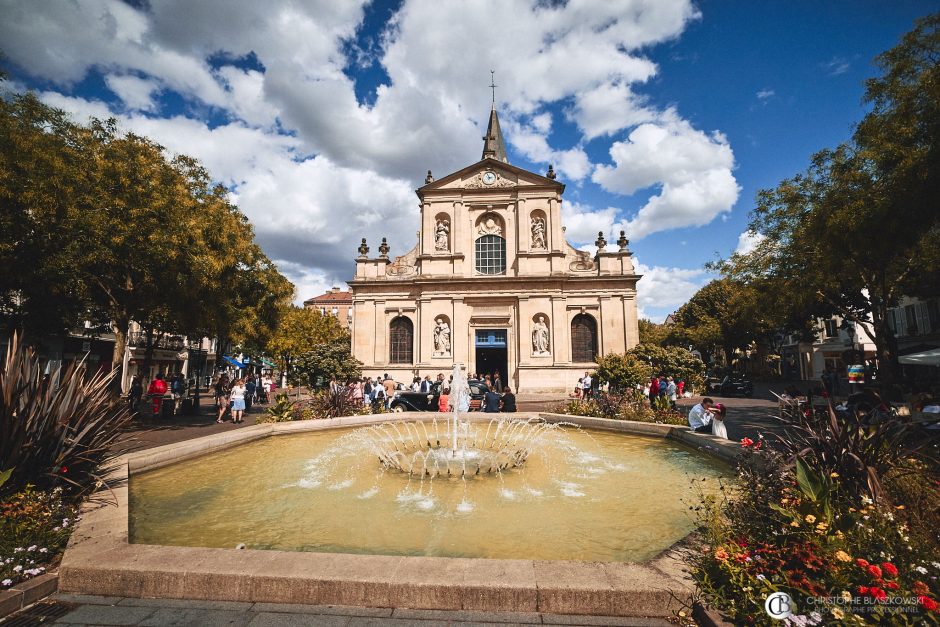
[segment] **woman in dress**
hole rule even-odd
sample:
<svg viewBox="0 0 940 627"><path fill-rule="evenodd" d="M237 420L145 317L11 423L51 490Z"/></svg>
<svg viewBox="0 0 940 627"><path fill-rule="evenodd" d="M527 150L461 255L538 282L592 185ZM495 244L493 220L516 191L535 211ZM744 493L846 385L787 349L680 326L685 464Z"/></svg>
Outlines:
<svg viewBox="0 0 940 627"><path fill-rule="evenodd" d="M224 415L228 408L228 376L224 374L219 377L214 385L214 397L218 413L216 422L221 424Z"/></svg>
<svg viewBox="0 0 940 627"><path fill-rule="evenodd" d="M728 438L725 422L727 407L721 403L716 403L712 409L712 434L727 440Z"/></svg>
<svg viewBox="0 0 940 627"><path fill-rule="evenodd" d="M243 422L243 413L245 409L245 389L243 380L237 379L231 389L229 399L230 399L233 419L233 423L239 423Z"/></svg>

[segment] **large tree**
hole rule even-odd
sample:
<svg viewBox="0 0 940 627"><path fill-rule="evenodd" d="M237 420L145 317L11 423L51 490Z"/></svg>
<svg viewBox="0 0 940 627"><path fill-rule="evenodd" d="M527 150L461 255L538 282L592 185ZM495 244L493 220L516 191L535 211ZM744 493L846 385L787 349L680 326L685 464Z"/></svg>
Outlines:
<svg viewBox="0 0 940 627"><path fill-rule="evenodd" d="M330 344L342 346L348 350L350 343L349 333L333 315L321 314L319 310L288 305L282 309L277 326L267 344L267 352L278 360L280 368L291 379L297 359L324 344Z"/></svg>
<svg viewBox="0 0 940 627"><path fill-rule="evenodd" d="M850 142L815 154L807 171L759 193L750 228L767 236L752 254L732 257L724 267L725 272L742 280L761 283L805 311L823 309L857 323L873 337L878 354L880 378L887 387L896 379L897 347L888 314L903 295L930 296L940 294L940 31L940 13L921 19L897 46L876 58L884 74L867 82L865 101L873 108L858 125Z"/></svg>

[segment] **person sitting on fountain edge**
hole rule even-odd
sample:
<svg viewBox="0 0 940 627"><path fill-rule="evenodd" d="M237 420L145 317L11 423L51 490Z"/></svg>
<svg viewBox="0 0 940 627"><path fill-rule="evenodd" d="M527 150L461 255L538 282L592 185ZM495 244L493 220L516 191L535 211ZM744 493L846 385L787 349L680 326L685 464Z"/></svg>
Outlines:
<svg viewBox="0 0 940 627"><path fill-rule="evenodd" d="M711 398L706 397L702 399L701 403L695 405L688 415L688 420L690 428L697 433L711 433L711 408L714 402Z"/></svg>
<svg viewBox="0 0 940 627"><path fill-rule="evenodd" d="M484 396L482 411L486 413L499 413L499 406L500 398L491 385L487 385L487 390Z"/></svg>
<svg viewBox="0 0 940 627"><path fill-rule="evenodd" d="M506 386L503 394L501 398L502 403L501 412L512 413L516 413L516 399L510 387Z"/></svg>

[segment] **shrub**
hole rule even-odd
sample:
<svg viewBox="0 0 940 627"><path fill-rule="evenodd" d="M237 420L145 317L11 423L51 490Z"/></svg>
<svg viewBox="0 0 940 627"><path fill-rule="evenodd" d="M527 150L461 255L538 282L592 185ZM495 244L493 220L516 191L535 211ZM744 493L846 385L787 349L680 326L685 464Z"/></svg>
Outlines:
<svg viewBox="0 0 940 627"><path fill-rule="evenodd" d="M611 391L620 392L634 388L651 377L653 373L652 369L648 362L643 361L631 354L623 354L611 353L599 358L596 374L601 383L609 382Z"/></svg>
<svg viewBox="0 0 940 627"><path fill-rule="evenodd" d="M259 419L259 422L282 422L294 420L294 408L296 403L290 400L286 393L278 393L275 398L275 402L269 406L263 418Z"/></svg>
<svg viewBox="0 0 940 627"><path fill-rule="evenodd" d="M649 407L645 397L637 391L632 390L624 394L603 393L592 399L576 399L569 401L557 408L557 412L571 415L588 416L662 424L683 425L687 424L686 420L682 413L667 406L662 409L656 409Z"/></svg>
<svg viewBox="0 0 940 627"><path fill-rule="evenodd" d="M640 344L626 353L644 362L651 364L655 374L665 374L673 376L677 380L684 380L686 384L685 389L690 390L695 387L699 387L704 383L705 364L697 357L687 350L678 346L663 347L646 344Z"/></svg>
<svg viewBox="0 0 940 627"><path fill-rule="evenodd" d="M39 358L13 335L0 374L0 470L10 475L0 488L0 494L9 494L25 487L28 482L45 489L61 486L78 495L87 494L105 483L102 471L121 451L116 446L119 437L131 418L128 407L110 393L114 373L97 373L87 380L84 365L74 365L64 370L58 382L45 376Z"/></svg>

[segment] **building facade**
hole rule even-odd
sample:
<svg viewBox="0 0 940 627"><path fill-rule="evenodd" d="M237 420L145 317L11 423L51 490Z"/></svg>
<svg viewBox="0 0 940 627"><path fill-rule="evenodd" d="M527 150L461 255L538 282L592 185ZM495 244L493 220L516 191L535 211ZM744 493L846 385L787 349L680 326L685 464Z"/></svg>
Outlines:
<svg viewBox="0 0 940 627"><path fill-rule="evenodd" d="M324 315L331 315L338 319L342 326L348 329L352 327L352 291L342 291L339 287L333 287L330 291L315 297L305 300L303 304L305 308L317 310Z"/></svg>
<svg viewBox="0 0 940 627"><path fill-rule="evenodd" d="M455 363L464 364L469 373L494 373L522 392L562 392L570 390L584 371L595 368L597 356L626 351L638 343L636 284L638 278L623 232L612 251L600 233L596 255L576 249L566 242L560 214L564 185L556 181L552 168L543 176L509 164L495 107L491 113L481 161L434 181L430 171L418 190L420 225L417 244L407 253L390 259L390 245L384 238L374 257L363 238L352 281L352 348L354 356L365 364L364 375L375 376L387 373L400 382L451 370Z"/></svg>

